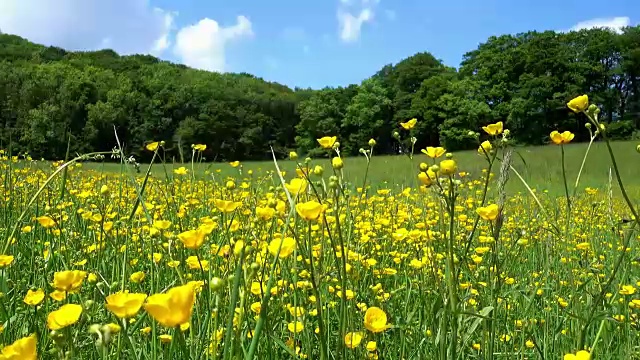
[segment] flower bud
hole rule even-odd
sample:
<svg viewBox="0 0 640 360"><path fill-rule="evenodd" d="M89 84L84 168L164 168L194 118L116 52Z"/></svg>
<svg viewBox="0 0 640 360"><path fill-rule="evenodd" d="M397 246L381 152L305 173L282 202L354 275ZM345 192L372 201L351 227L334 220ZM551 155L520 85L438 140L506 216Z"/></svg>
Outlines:
<svg viewBox="0 0 640 360"><path fill-rule="evenodd" d="M235 182L230 180L226 182L226 188L230 190L234 189L236 186Z"/></svg>
<svg viewBox="0 0 640 360"><path fill-rule="evenodd" d="M636 150L639 154L640 152L640 146L639 144L636 148Z"/></svg>
<svg viewBox="0 0 640 360"><path fill-rule="evenodd" d="M329 181L336 182L338 181L338 177L334 175L332 175L329 179Z"/></svg>
<svg viewBox="0 0 640 360"><path fill-rule="evenodd" d="M446 152L445 157L449 159L453 157L453 154L451 153L447 153Z"/></svg>
<svg viewBox="0 0 640 360"><path fill-rule="evenodd" d="M362 155L366 154L366 150L364 148L360 148L359 151L359 153L364 154Z"/></svg>
<svg viewBox="0 0 640 360"><path fill-rule="evenodd" d="M375 139L371 139L368 141L368 145L371 147L373 147L377 144Z"/></svg>
<svg viewBox="0 0 640 360"><path fill-rule="evenodd" d="M223 288L225 284L224 280L218 277L215 277L211 279L210 285L210 289L215 292L219 291Z"/></svg>
<svg viewBox="0 0 640 360"><path fill-rule="evenodd" d="M110 191L109 187L106 184L101 186L100 191L101 195L106 196L108 196Z"/></svg>
<svg viewBox="0 0 640 360"><path fill-rule="evenodd" d="M428 170L429 166L425 163L420 163L419 167L420 171L425 172Z"/></svg>
<svg viewBox="0 0 640 360"><path fill-rule="evenodd" d="M339 149L340 145L341 144L337 141L335 142L334 143L332 148L335 150L335 149Z"/></svg>
<svg viewBox="0 0 640 360"><path fill-rule="evenodd" d="M591 123L586 123L585 126L587 129L591 129L592 126Z"/></svg>
<svg viewBox="0 0 640 360"><path fill-rule="evenodd" d="M322 166L318 165L316 165L313 170L314 175L318 176L322 176L324 170Z"/></svg>
<svg viewBox="0 0 640 360"><path fill-rule="evenodd" d="M430 170L434 173L438 173L439 170L439 166L434 164L434 165L431 166L429 170Z"/></svg>
<svg viewBox="0 0 640 360"><path fill-rule="evenodd" d="M510 135L510 130L508 129L504 129L503 134L504 137L506 137Z"/></svg>
<svg viewBox="0 0 640 360"><path fill-rule="evenodd" d="M392 134L392 137L396 139L400 138L399 137L399 133L396 131L395 130Z"/></svg>
<svg viewBox="0 0 640 360"><path fill-rule="evenodd" d="M336 181L329 181L328 186L331 189L333 189L337 188L338 184Z"/></svg>
<svg viewBox="0 0 640 360"><path fill-rule="evenodd" d="M342 169L344 165L343 160L339 157L334 157L332 160L332 167L337 170L338 170Z"/></svg>
<svg viewBox="0 0 640 360"><path fill-rule="evenodd" d="M291 160L296 160L298 157L297 153L295 151L291 151L289 154L290 161Z"/></svg>

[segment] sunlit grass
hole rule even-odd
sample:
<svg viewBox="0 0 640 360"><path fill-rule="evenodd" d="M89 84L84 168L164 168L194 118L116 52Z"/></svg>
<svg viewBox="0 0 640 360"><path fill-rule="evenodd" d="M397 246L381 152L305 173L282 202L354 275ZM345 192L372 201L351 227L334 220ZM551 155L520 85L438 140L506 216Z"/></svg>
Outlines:
<svg viewBox="0 0 640 360"><path fill-rule="evenodd" d="M179 164L163 161L160 145L153 165L143 164L139 174L130 164L104 163L93 154L45 182L62 163L34 162L3 157L0 163L4 200L0 207L0 229L6 256L0 257L0 320L3 324L0 341L6 345L34 333L36 342L39 359L156 359L307 358L438 359L459 358L500 359L555 359L584 349L603 359L638 358L640 342L637 319L640 303L635 223L612 174L613 197L608 192L611 163L604 141L593 144L575 197L570 197L571 212L567 212L559 146L515 148L511 163L537 196L539 205L516 176L500 173L501 160L509 150L494 137L494 149L487 159L476 151L452 154L458 169L423 155L379 156L344 159L344 169L333 169L329 159L289 160L275 162L250 162L235 164L199 162ZM612 143L626 189L638 195L640 182L634 142ZM566 175L571 189L587 145L566 144ZM417 176L421 162L423 171L439 171L430 181ZM490 177L485 171L492 160ZM627 236L632 246L625 250Z"/></svg>

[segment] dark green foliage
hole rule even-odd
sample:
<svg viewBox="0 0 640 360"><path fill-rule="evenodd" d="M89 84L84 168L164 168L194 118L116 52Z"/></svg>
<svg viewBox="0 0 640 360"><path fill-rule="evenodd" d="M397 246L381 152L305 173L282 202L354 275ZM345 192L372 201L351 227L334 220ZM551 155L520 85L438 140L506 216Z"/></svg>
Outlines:
<svg viewBox="0 0 640 360"><path fill-rule="evenodd" d="M439 145L455 150L478 147L477 139L469 134L492 122L504 121L514 141L523 144L544 144L552 130L575 132L577 142L589 139L582 118L566 110L566 102L577 95L588 93L591 101L601 107L601 118L609 123L609 136L624 139L640 128L640 26L625 29L620 33L599 29L565 33L547 31L492 37L465 56L459 70L447 67L429 53L423 52L386 66L359 85L317 90L294 88L266 81L250 74L222 74L196 70L163 61L148 55L121 56L111 50L88 52L68 52L63 49L38 45L14 35L0 34L0 144L6 148L10 142L14 152L27 152L36 158L64 158L69 139L71 153L113 149L115 143L114 126L127 152L145 160L151 155L142 148L150 140L166 140L167 158L179 159L180 153L189 154L192 143L207 143L205 159L222 161L270 158L270 147L282 158L293 149L312 156L327 154L318 148L316 139L323 136L338 136L344 155L357 155L371 137L377 141L376 153L395 153L398 147L390 134L400 130L398 123L414 117L419 121L412 133L417 139L416 148Z"/></svg>
<svg viewBox="0 0 640 360"><path fill-rule="evenodd" d="M636 129L632 120L623 120L621 121L617 121L607 125L607 134L610 139L617 140L628 140L632 138L633 134Z"/></svg>

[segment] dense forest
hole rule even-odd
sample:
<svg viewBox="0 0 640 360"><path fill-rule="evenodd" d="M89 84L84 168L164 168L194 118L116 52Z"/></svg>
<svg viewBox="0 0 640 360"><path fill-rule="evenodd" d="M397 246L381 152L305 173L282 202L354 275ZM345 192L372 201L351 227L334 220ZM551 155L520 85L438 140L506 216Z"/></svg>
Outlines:
<svg viewBox="0 0 640 360"><path fill-rule="evenodd" d="M609 124L610 134L618 138L630 138L640 126L640 26L626 28L620 34L603 28L564 33L548 31L491 37L476 49L465 54L459 69L448 67L428 52L418 53L395 64L387 65L360 84L319 90L292 88L244 73L239 74L206 72L171 63L146 55L121 56L110 50L87 52L68 52L61 48L41 46L14 35L0 34L0 146L38 158L64 158L68 142L72 153L111 149L115 146L114 125L128 152L144 159L143 145L150 140L165 140L170 156L178 156L180 148L188 152L192 143L207 144L206 157L210 160L243 160L268 158L270 145L282 157L291 150L315 156L316 138L326 135L337 135L346 154L355 154L372 138L377 139L377 153L392 153L396 151L392 133L398 129L398 123L415 117L419 121L414 131L418 147L440 144L451 150L472 148L478 145L468 131L477 131L481 125L501 120L512 130L514 140L522 144L546 143L550 130L572 130L579 141L588 137L581 120L568 112L564 103L572 97L586 92L602 109L602 116Z"/></svg>

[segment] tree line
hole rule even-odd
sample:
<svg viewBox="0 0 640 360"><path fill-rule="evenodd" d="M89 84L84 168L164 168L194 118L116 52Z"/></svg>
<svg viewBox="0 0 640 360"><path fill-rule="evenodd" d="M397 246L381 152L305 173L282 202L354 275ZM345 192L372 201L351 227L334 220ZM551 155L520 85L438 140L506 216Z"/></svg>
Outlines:
<svg viewBox="0 0 640 360"><path fill-rule="evenodd" d="M610 136L629 139L640 126L640 25L617 32L605 29L593 29L564 33L549 31L492 37L465 55L458 69L448 67L428 52L418 53L395 64L388 64L360 84L316 90L289 87L244 73L215 73L193 69L145 55L121 56L111 50L72 52L59 48L39 45L14 35L0 33L0 146L38 158L63 159L69 146L70 153L111 150L116 143L114 127L127 152L145 160L144 144L151 140L165 140L169 157L189 153L191 144L207 144L205 155L208 160L253 160L269 158L271 146L280 157L292 150L318 156L316 138L328 135L338 135L344 154L355 155L373 137L377 142L376 153L393 153L398 150L393 135L400 122L415 118L419 121L411 134L417 138L416 148L441 145L450 150L474 148L478 144L471 133L487 123L503 120L512 133L512 138L520 144L541 144L547 141L549 132L556 129L575 132L577 141L589 137L582 120L568 112L565 105L570 98L585 93L602 109L601 117L609 122Z"/></svg>

